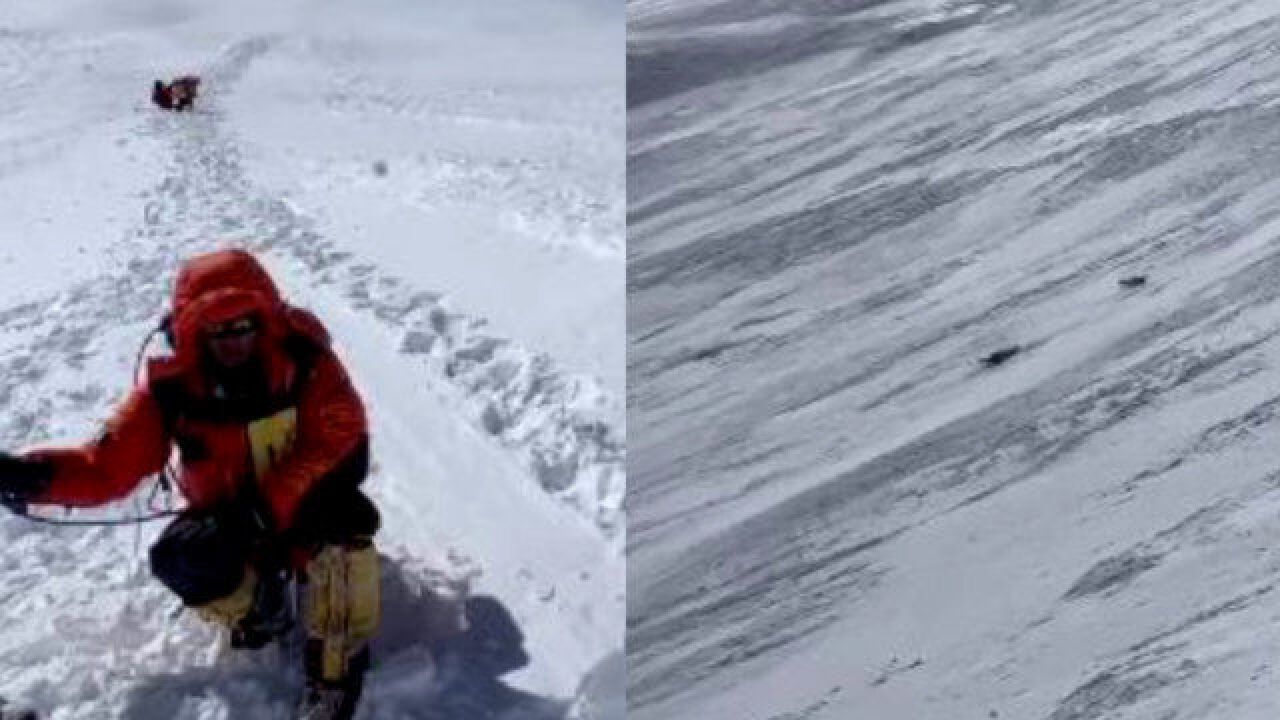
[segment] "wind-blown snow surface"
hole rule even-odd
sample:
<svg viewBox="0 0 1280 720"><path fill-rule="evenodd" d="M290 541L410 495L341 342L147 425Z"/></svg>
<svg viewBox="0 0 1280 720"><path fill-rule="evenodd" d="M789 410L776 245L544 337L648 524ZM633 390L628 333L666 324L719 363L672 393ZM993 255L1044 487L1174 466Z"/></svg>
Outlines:
<svg viewBox="0 0 1280 720"><path fill-rule="evenodd" d="M88 440L127 387L138 345L164 312L173 272L184 257L234 241L259 252L292 302L315 309L329 326L371 413L375 465L368 487L383 513L385 621L360 718L596 717L622 690L612 674L623 635L622 214L622 9L572 0L463 6L410 2L166 3L123 1L44 3L0 8L0 384L0 447L14 449L46 442ZM58 718L285 718L300 687L297 669L270 653L234 653L150 577L145 550L163 524L117 529L48 528L5 515L0 533L0 695ZM151 78L184 72L202 73L205 93L194 114L163 114L147 102ZM439 592L470 585L469 633L444 643L434 628ZM144 508L148 486L133 501L78 517L130 514Z"/></svg>
<svg viewBox="0 0 1280 720"><path fill-rule="evenodd" d="M628 645L632 718L772 719L923 718L1265 718L1280 710L1280 596L1280 243L1280 15L1272 2L1117 2L636 2L629 3L629 424L631 429ZM978 358L1015 344L1024 350L1002 366L986 369ZM1118 284L1133 274L1149 278L1138 288Z"/></svg>

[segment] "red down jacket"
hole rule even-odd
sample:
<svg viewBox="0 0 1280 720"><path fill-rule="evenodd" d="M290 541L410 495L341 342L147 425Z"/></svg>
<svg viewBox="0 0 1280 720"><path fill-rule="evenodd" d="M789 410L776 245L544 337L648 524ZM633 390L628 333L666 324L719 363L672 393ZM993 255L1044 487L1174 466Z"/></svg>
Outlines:
<svg viewBox="0 0 1280 720"><path fill-rule="evenodd" d="M229 250L197 256L184 265L177 279L172 304L172 357L150 361L146 380L134 388L113 414L98 441L83 447L36 450L30 455L53 460L54 472L50 488L36 501L74 506L99 505L127 495L146 477L162 470L175 446L180 450L179 483L192 508L208 507L237 496L245 483L257 483L259 495L268 505L278 532L290 528L301 499L309 490L337 473L364 473L365 464L350 459L367 452L367 427L364 408L342 365L330 349L327 332L312 313L285 304L264 268L247 251ZM247 315L255 315L261 323L259 354L269 391L252 408L228 408L218 403L205 367L203 329L209 324Z"/></svg>

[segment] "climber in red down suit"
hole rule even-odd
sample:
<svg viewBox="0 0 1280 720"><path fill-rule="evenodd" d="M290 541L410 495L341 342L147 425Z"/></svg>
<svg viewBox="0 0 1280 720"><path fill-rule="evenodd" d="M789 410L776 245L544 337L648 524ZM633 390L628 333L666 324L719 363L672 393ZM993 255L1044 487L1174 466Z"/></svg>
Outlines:
<svg viewBox="0 0 1280 720"><path fill-rule="evenodd" d="M180 270L166 327L174 354L149 361L146 377L122 402L97 441L83 447L38 450L17 456L0 454L0 492L7 501L94 507L123 497L164 468L175 446L180 460L178 482L189 506L163 533L149 554L154 575L204 618L230 627L232 645L258 648L284 632L293 623L286 599L288 582L298 579L307 639L304 660L308 684L299 717L327 720L351 717L369 660L367 644L379 621L379 567L372 539L379 525L378 511L359 487L368 472L369 446L364 406L329 343L327 332L312 313L286 304L262 266L249 253L232 249L194 257Z"/></svg>
<svg viewBox="0 0 1280 720"><path fill-rule="evenodd" d="M198 76L190 75L186 75L175 78L167 84L158 79L153 82L152 99L153 103L162 108L176 111L191 110L198 94L201 80Z"/></svg>

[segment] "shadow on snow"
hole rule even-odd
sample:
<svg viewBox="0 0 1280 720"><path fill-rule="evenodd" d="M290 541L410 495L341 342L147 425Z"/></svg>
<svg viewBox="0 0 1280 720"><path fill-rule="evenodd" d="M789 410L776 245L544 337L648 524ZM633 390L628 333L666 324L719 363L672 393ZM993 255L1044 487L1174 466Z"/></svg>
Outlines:
<svg viewBox="0 0 1280 720"><path fill-rule="evenodd" d="M484 595L466 598L464 608L468 629L463 633L446 636L458 607L434 592L420 573L382 556L382 624L373 644L374 664L367 677L365 693L355 720L386 718L421 720L563 720L569 703L563 699L540 696L511 687L501 677L530 663L523 645L523 635L510 612L498 599ZM212 666L196 667L143 679L131 689L121 717L130 720L180 720L207 717L211 711L228 720L285 720L302 689L300 639L293 638L259 651L232 651Z"/></svg>

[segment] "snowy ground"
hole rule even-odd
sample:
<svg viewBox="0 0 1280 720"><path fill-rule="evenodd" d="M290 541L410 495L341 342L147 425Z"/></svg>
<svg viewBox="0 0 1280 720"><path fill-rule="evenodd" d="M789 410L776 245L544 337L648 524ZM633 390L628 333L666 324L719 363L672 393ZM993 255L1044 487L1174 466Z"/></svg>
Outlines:
<svg viewBox="0 0 1280 720"><path fill-rule="evenodd" d="M0 11L0 304L0 446L87 439L126 388L138 344L163 313L174 269L187 255L235 241L259 251L292 301L313 308L329 325L372 414L376 469L368 487L384 514L386 618L362 718L559 718L581 685L592 687L597 707L616 699L623 619L622 192L622 9L570 0L455 8L391 0L343 6L317 0L273 4L122 2L49 3ZM161 525L135 529L53 529L6 516L0 532L0 694L61 718L285 718L300 680L265 657L230 653L148 575L144 550ZM472 632L430 661L432 586L470 580ZM192 115L164 115L146 102L151 78L191 70L204 75L206 96ZM137 500L104 512L131 512Z"/></svg>
<svg viewBox="0 0 1280 720"><path fill-rule="evenodd" d="M1271 2L1116 2L665 2L629 2L629 424L631 429L628 642L631 717L766 720L1037 718L1044 720L1270 718L1280 709L1280 553L1280 244L1280 16ZM998 368L983 368L978 358L1012 344L1024 351ZM1148 280L1136 288L1118 282L1137 274Z"/></svg>

